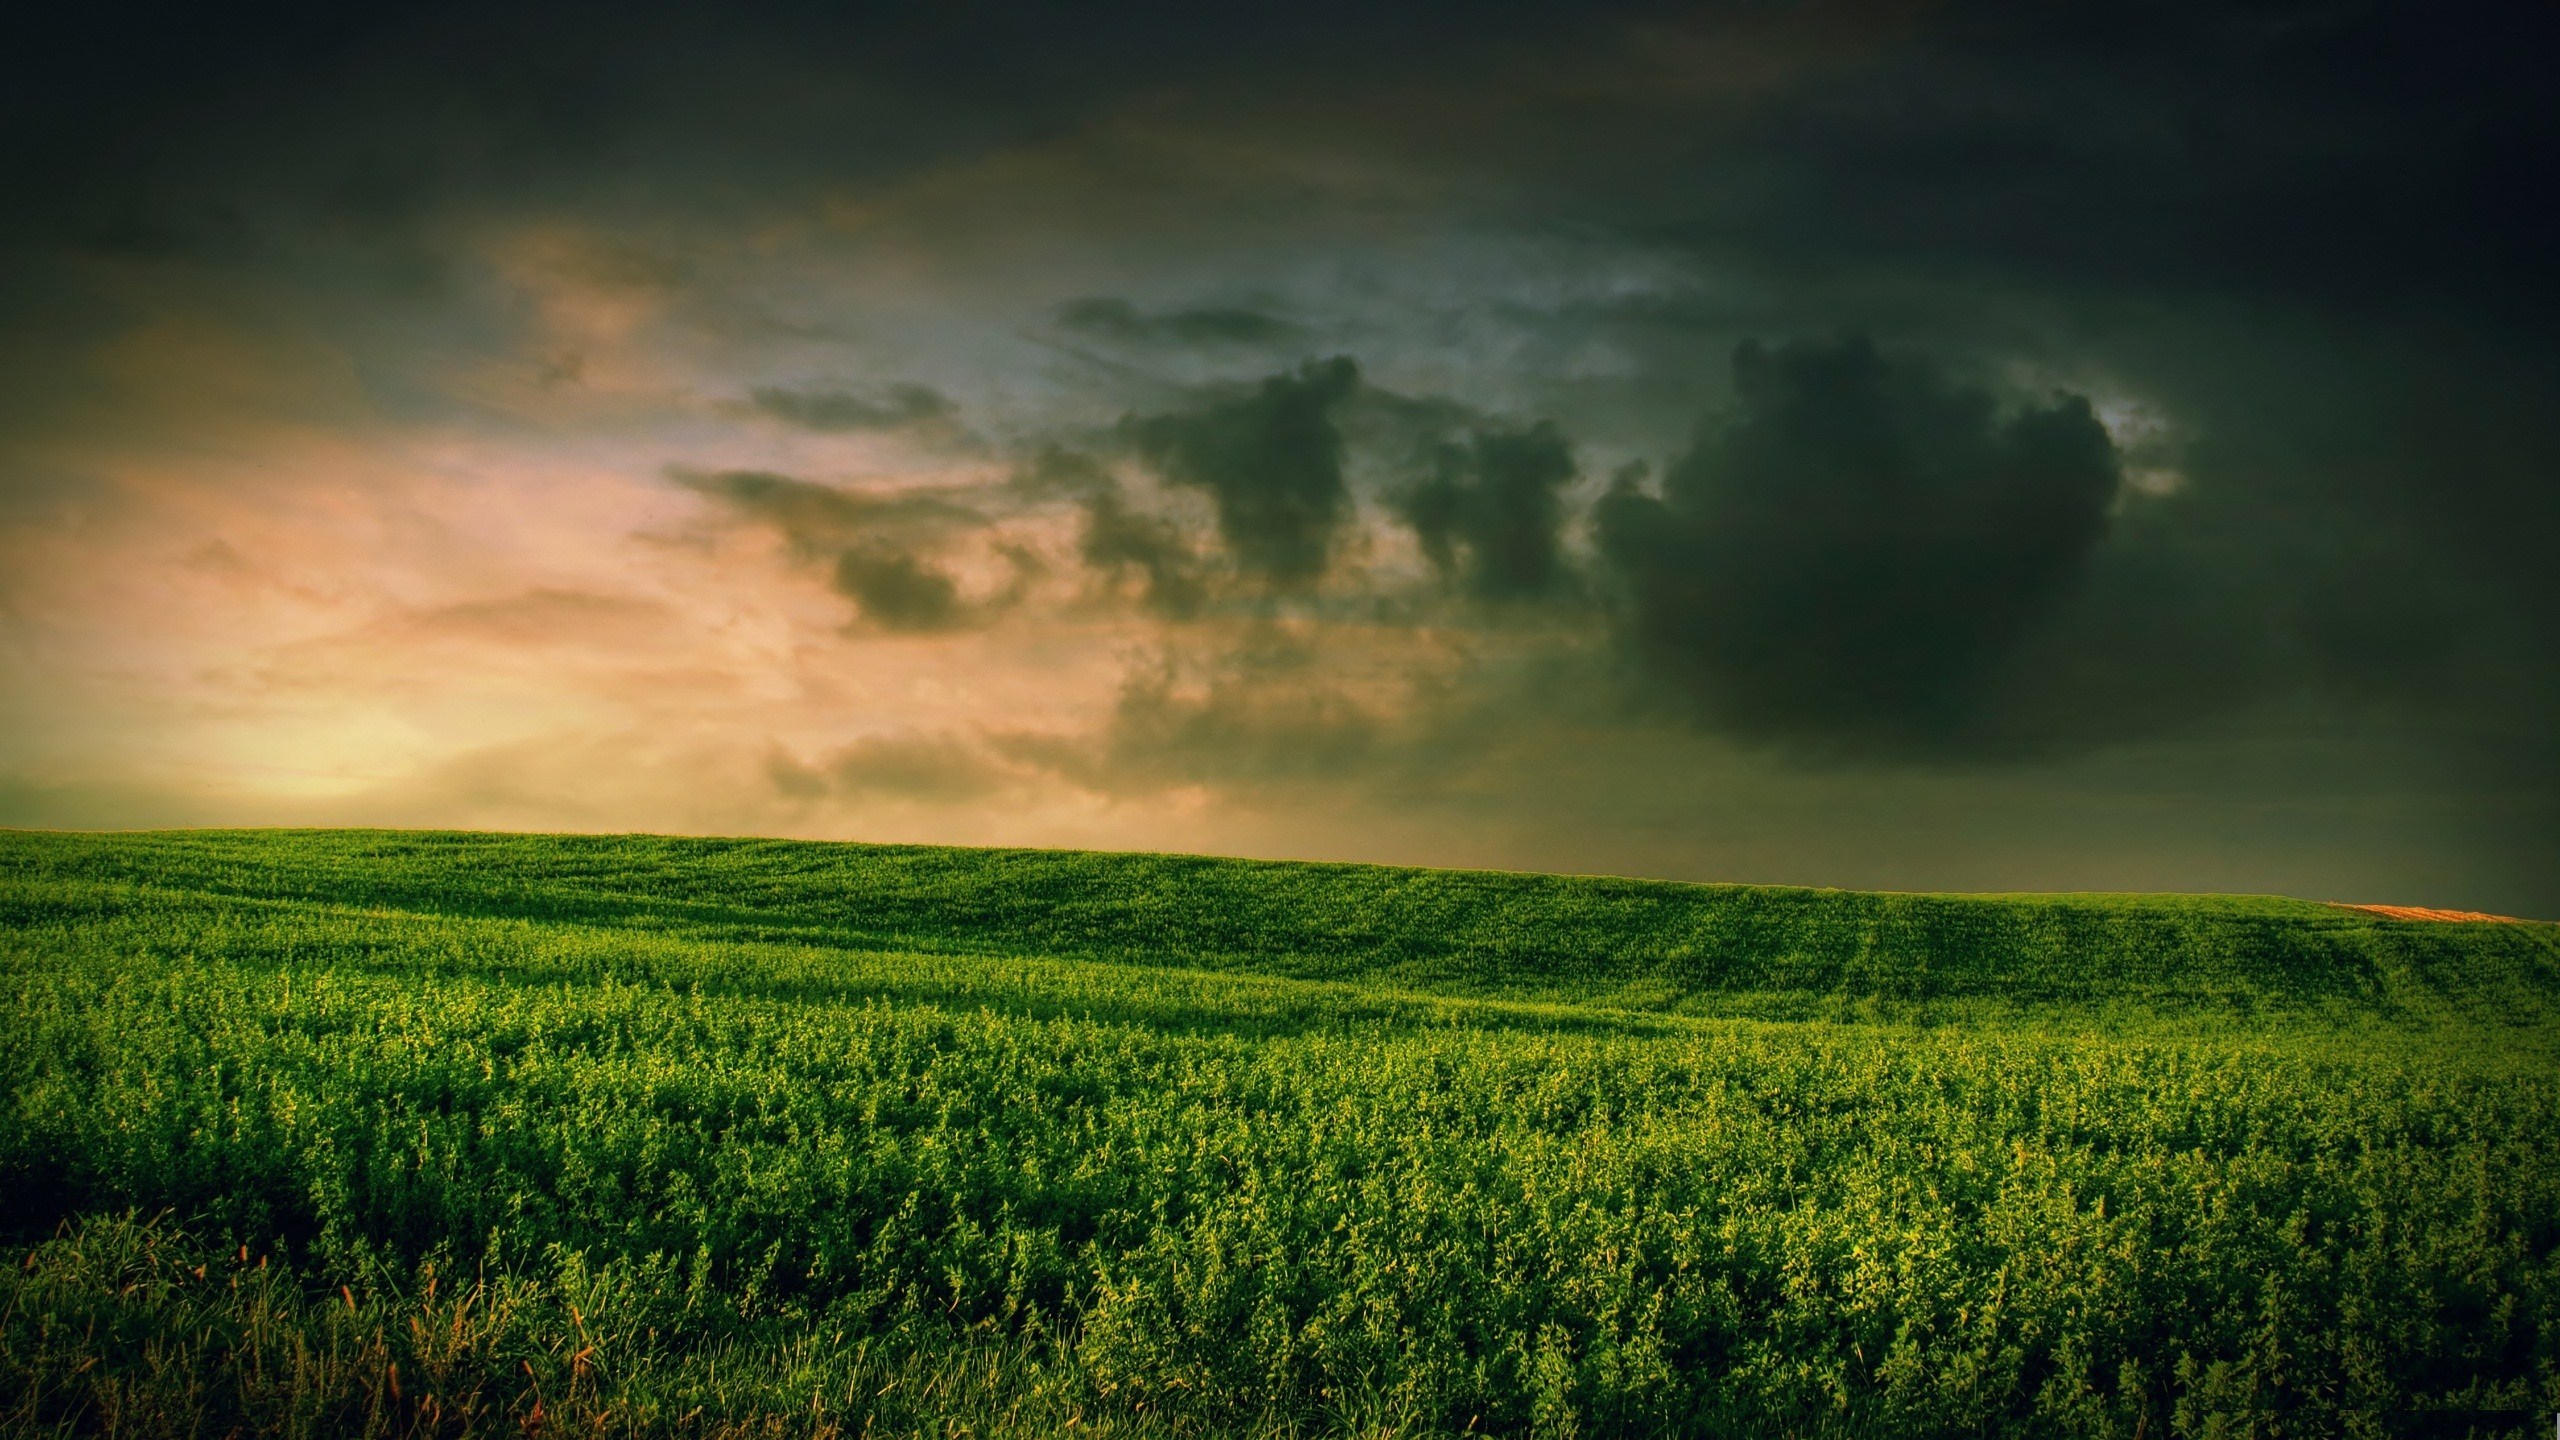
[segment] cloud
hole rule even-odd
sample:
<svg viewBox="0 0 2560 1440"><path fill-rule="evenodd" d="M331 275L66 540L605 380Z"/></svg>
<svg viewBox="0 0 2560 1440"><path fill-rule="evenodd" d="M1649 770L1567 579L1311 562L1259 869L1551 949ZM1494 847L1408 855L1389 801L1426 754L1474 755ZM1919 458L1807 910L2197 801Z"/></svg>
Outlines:
<svg viewBox="0 0 2560 1440"><path fill-rule="evenodd" d="M1083 511L1077 542L1078 558L1112 585L1135 578L1141 603L1162 617L1184 621L1197 615L1208 597L1214 569L1188 527L1176 519L1133 506L1119 477L1092 455L1053 442L1042 446L1009 480L1011 493L1033 504L1069 498Z"/></svg>
<svg viewBox="0 0 2560 1440"><path fill-rule="evenodd" d="M759 778L769 736L835 787L831 746L870 730L1111 732L1110 843L1208 843L1186 820L1303 794L1300 853L1367 853L1408 824L1412 858L1478 857L1486 834L1532 836L1512 860L1879 883L2319 885L2546 913L2560 883L2560 565L2553 208L2522 178L2555 169L2551 7L2209 6L1766 8L1300 6L1176 27L1146 7L711 12L640 1L598 26L584 12L221 18L45 11L24 85L1 88L0 321L0 749L40 778L76 752L104 785L187 755L187 782L285 794L312 756L397 757L551 706L612 743L491 762L489 786L344 814L534 824L834 826L847 806L785 804ZM1614 491L1586 556L1580 483L1681 454L1739 339L1851 331L1884 345L1869 392L1819 383L1796 346L1657 484ZM1110 698L1133 649L1218 646L1276 615L1331 669L1207 664ZM1447 653L1505 679L1468 704L1468 752L1395 687ZM2051 391L2084 393L2120 444L2125 485L2036 449L2030 416L2098 448ZM2308 718L2407 750L2295 773L2269 770ZM2321 808L2368 772L2404 776L2408 802L2362 831ZM1027 786L1002 789L932 834L1024 839ZM961 419L998 446L1067 445L1000 490L961 444ZM2060 514L1956 482L2006 463L2050 480ZM1407 572L1422 563L1503 623L1463 626ZM1291 370L1319 338L1358 354L1357 384ZM1820 461L1868 426L1907 473ZM935 766L885 749L844 762L881 787ZM1633 671L1681 715L1629 714L1608 679ZM703 467L656 494L617 483L678 454ZM234 579L169 564L217 540L246 559ZM1425 826L1421 776L1483 802ZM812 479L845 434L877 476ZM1931 762L1828 774L1806 751ZM707 505L719 544L657 544ZM510 689L466 710L430 674ZM1502 415L1559 419L1546 455ZM647 779L697 739L719 762ZM1997 834L2003 786L2039 819ZM2238 731L2267 737L2243 764L2215 757ZM422 464L469 487L383 478Z"/></svg>
<svg viewBox="0 0 2560 1440"><path fill-rule="evenodd" d="M1093 493L1086 503L1085 521L1080 540L1080 555L1088 566L1114 576L1133 574L1142 579L1142 599L1149 608L1169 618L1186 619L1198 613L1207 593L1201 560L1178 525L1166 518L1131 509L1117 485Z"/></svg>
<svg viewBox="0 0 2560 1440"><path fill-rule="evenodd" d="M1956 383L1924 359L1886 355L1862 338L1741 348L1732 359L1738 405L1669 470L1658 498L1622 482L1597 509L1600 549L1625 585L1637 652L1714 723L1745 734L1928 749L1963 737L1993 671L2070 589L2104 535L2120 481L2119 455L2085 399L2070 394L2005 411L1989 391Z"/></svg>
<svg viewBox="0 0 2560 1440"><path fill-rule="evenodd" d="M1299 326L1260 312L1241 308L1199 308L1148 313L1117 297L1091 297L1071 301L1058 308L1057 322L1061 328L1124 344L1196 346L1262 346L1283 343L1304 333Z"/></svg>
<svg viewBox="0 0 2560 1440"><path fill-rule="evenodd" d="M1109 469L1092 455L1052 441L1043 445L1012 476L1008 484L1017 495L1036 503L1062 498L1085 499L1100 491L1116 487L1117 481Z"/></svg>
<svg viewBox="0 0 2560 1440"><path fill-rule="evenodd" d="M925 563L910 551L891 544L870 541L839 554L832 579L837 590L854 601L866 618L885 629L908 632L927 632L952 628L964 618L957 583L947 574Z"/></svg>
<svg viewBox="0 0 2560 1440"><path fill-rule="evenodd" d="M1559 532L1563 519L1561 491L1576 479L1576 467L1564 436L1549 422L1523 431L1479 431L1468 444L1444 443L1435 454L1436 474L1403 498L1399 511L1415 530L1425 553L1444 574L1459 575L1470 593L1494 601L1547 594L1560 580Z"/></svg>
<svg viewBox="0 0 2560 1440"><path fill-rule="evenodd" d="M983 796L1006 784L1011 773L983 748L951 735L904 734L871 737L849 744L811 765L777 749L767 756L766 772L775 789L787 798L806 801L826 798L945 802L965 801Z"/></svg>
<svg viewBox="0 0 2560 1440"><path fill-rule="evenodd" d="M1200 684L1184 684L1170 670L1135 675L1124 689L1108 732L1108 771L1103 784L1165 785L1211 781L1235 785L1349 780L1366 770L1380 744L1381 717L1321 677L1287 669L1270 675L1232 667Z"/></svg>
<svg viewBox="0 0 2560 1440"><path fill-rule="evenodd" d="M654 600L550 587L539 587L501 598L468 601L432 608L365 627L353 640L362 643L448 639L505 647L587 647L606 639L638 642L662 631L674 615L667 606Z"/></svg>
<svg viewBox="0 0 2560 1440"><path fill-rule="evenodd" d="M920 633L958 628L979 619L985 607L965 603L957 581L923 554L957 531L984 528L989 521L981 512L934 494L865 495L769 471L741 470L702 472L681 469L671 472L678 482L722 503L740 516L775 528L801 558L827 561L834 589L855 603L864 620L890 631Z"/></svg>
<svg viewBox="0 0 2560 1440"><path fill-rule="evenodd" d="M936 493L911 491L882 495L851 491L772 471L745 469L706 471L677 466L668 472L677 483L720 502L745 517L773 526L796 545L820 551L841 545L853 537L891 532L914 537L982 527L989 521L981 511Z"/></svg>
<svg viewBox="0 0 2560 1440"><path fill-rule="evenodd" d="M751 391L752 408L786 423L821 432L887 430L949 418L954 404L937 390L919 384L897 384L876 395L866 396L838 390L799 390L765 387Z"/></svg>
<svg viewBox="0 0 2560 1440"><path fill-rule="evenodd" d="M1410 710L1410 697L1368 693L1338 664L1341 655L1318 655L1300 640L1273 632L1251 636L1238 648L1205 656L1160 655L1125 675L1113 710L1099 728L1080 734L1017 733L990 737L1006 758L1100 795L1141 796L1201 785L1239 793L1302 785L1357 786L1374 780L1397 714Z"/></svg>
<svg viewBox="0 0 2560 1440"><path fill-rule="evenodd" d="M1332 546L1352 507L1343 474L1344 442L1333 412L1359 385L1359 369L1349 357L1335 357L1271 376L1251 392L1186 413L1131 420L1127 427L1140 452L1172 483L1206 490L1215 504L1220 536L1240 566L1278 585L1301 586L1323 575Z"/></svg>

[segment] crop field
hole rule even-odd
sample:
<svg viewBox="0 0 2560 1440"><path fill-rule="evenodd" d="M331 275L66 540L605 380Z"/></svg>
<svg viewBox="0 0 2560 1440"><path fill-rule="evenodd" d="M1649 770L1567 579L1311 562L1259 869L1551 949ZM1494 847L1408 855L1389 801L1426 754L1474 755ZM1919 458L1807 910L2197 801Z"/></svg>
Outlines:
<svg viewBox="0 0 2560 1440"><path fill-rule="evenodd" d="M1 833L0 1425L12 1433L225 1434L2187 1436L2546 1435L2560 1405L2560 926L2416 919L2272 897L1892 895L1143 856L742 841L363 832Z"/></svg>

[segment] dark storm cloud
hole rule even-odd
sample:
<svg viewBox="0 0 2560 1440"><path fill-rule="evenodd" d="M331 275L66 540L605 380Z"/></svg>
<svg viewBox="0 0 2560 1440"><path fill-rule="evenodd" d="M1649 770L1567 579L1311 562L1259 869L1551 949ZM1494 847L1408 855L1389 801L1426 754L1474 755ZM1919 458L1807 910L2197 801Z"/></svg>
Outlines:
<svg viewBox="0 0 2560 1440"><path fill-rule="evenodd" d="M776 472L746 469L705 471L679 467L668 472L675 482L721 503L740 516L774 527L796 546L814 554L834 549L857 537L926 538L986 525L984 513L940 494L911 492L877 495L851 491Z"/></svg>
<svg viewBox="0 0 2560 1440"><path fill-rule="evenodd" d="M750 400L756 410L790 424L822 432L885 430L945 419L955 408L948 398L930 387L906 382L869 396L845 391L765 387L752 390Z"/></svg>
<svg viewBox="0 0 2560 1440"><path fill-rule="evenodd" d="M1080 556L1090 567L1113 576L1134 575L1141 581L1143 603L1166 618L1187 619L1198 613L1207 594L1202 562L1180 527L1166 518L1131 509L1117 486L1094 492L1087 501L1085 519L1079 542Z"/></svg>
<svg viewBox="0 0 2560 1440"><path fill-rule="evenodd" d="M2167 497L2130 497L2076 592L2030 641L1997 705L2024 726L2100 738L2174 730L2195 720L2254 707L2308 703L2326 712L2471 733L2455 745L2478 756L2513 743L2481 738L2548 709L2560 670L2560 593L2538 539L2560 526L2560 494L2543 479L2560 466L2560 433L2522 410L2554 392L2547 368L2502 346L2484 355L2439 334L2426 349L2356 354L2324 327L2307 342L2265 326L2249 336L2162 352L2144 381L2192 430L2173 458L2186 483Z"/></svg>
<svg viewBox="0 0 2560 1440"><path fill-rule="evenodd" d="M855 604L864 619L884 630L920 633L958 628L978 618L979 608L966 603L955 580L925 557L925 549L952 532L983 527L988 522L980 512L934 495L868 496L772 472L744 470L700 472L677 470L673 479L727 506L735 515L776 529L802 557L827 562L833 588Z"/></svg>
<svg viewBox="0 0 2560 1440"><path fill-rule="evenodd" d="M1215 505L1220 537L1241 568L1279 585L1305 585L1325 572L1334 539L1351 511L1344 476L1344 441L1333 412L1358 387L1359 369L1348 357L1336 357L1272 376L1248 392L1186 413L1131 419L1125 427L1140 453L1172 483L1206 490Z"/></svg>
<svg viewBox="0 0 2560 1440"><path fill-rule="evenodd" d="M1524 431L1480 431L1467 444L1445 443L1437 449L1434 475L1404 497L1398 509L1417 534L1425 553L1444 574L1462 576L1467 590L1485 599L1504 600L1544 595L1556 586L1561 576L1559 529L1564 519L1561 492L1578 474L1568 444L1554 425L1542 423Z"/></svg>
<svg viewBox="0 0 2560 1440"><path fill-rule="evenodd" d="M1083 500L1100 491L1117 487L1117 479L1102 462L1090 453L1053 441L1041 444L1009 478L1009 489L1018 497L1034 504L1060 499Z"/></svg>
<svg viewBox="0 0 2560 1440"><path fill-rule="evenodd" d="M1170 96L1170 125L1197 134L1276 100L1306 100L1283 121L1351 160L1419 158L1436 171L1494 177L1524 226L1624 234L1797 269L1915 264L1946 275L2305 296L2336 306L2419 300L2548 312L2558 228L2534 178L2560 167L2553 61L2560 58L2560 13L2510 2L2391 7L2327 3L2022 5L1977 0L1922 9L1697 5L1305 5L1228 9L1211 20L1158 5L703 9L662 3L323 7L52 6L32 14L0 63L0 228L133 253L252 253L282 217L345 237L397 240L460 204L564 204L622 213L735 214L813 185L872 183L1036 140ZM1233 339L1246 311L1148 314L1104 297L1061 318L1116 332Z"/></svg>
<svg viewBox="0 0 2560 1440"><path fill-rule="evenodd" d="M1061 328L1125 344L1169 344L1191 346L1260 346L1288 341L1303 332L1296 325L1256 311L1239 308L1199 308L1154 313L1142 312L1123 298L1091 297L1072 301L1060 307L1057 318Z"/></svg>
<svg viewBox="0 0 2560 1440"><path fill-rule="evenodd" d="M952 628L965 617L956 581L919 559L912 551L884 542L866 542L839 554L834 569L834 587L857 604L865 618L887 630L910 632L927 632Z"/></svg>
<svg viewBox="0 0 2560 1440"><path fill-rule="evenodd" d="M296 3L221 12L161 3L50 7L24 20L0 64L0 237L99 253L234 261L273 252L281 237L327 236L398 248L460 210L569 207L635 218L731 217L833 185L886 183L999 150L1052 140L1153 92L1266 97L1309 75L1376 84L1450 44L1449 14L1324 3L1198 14L1158 3L1062 8L1009 3L963 7L704 7L658 1L324 7ZM1526 4L1487 4L1464 12L1469 47L1585 23Z"/></svg>
<svg viewBox="0 0 2560 1440"><path fill-rule="evenodd" d="M1133 506L1118 477L1090 454L1053 443L1041 447L1011 478L1011 492L1035 504L1062 499L1073 501L1083 513L1078 535L1078 558L1112 585L1135 581L1140 603L1158 615L1175 621L1194 618L1208 598L1212 576L1209 560L1192 531L1174 519Z"/></svg>
<svg viewBox="0 0 2560 1440"><path fill-rule="evenodd" d="M2135 740L2171 747L2284 706L2411 728L2453 777L2539 817L2503 861L2548 896L2560 840L2551 714L2560 702L2560 363L2560 214L2542 177L2560 171L2560 8L2512 4L1949 4L1920 7L1287 5L1196 14L1167 5L880 7L463 4L439 6L44 7L17 26L0 76L0 431L149 420L64 403L97 336L222 306L311 320L391 416L403 372L501 356L525 305L483 250L529 226L595 235L576 280L629 292L734 347L682 351L708 393L739 395L751 376L945 375L992 434L1033 438L1134 408L1120 442L1215 511L1193 534L1088 460L1026 472L1014 501L1075 505L1081 561L1165 618L1207 613L1232 586L1307 587L1351 549L1350 455L1390 471L1428 438L1479 433L1400 508L1454 585L1487 600L1614 586L1641 667L1720 728L1870 755L1987 755ZM950 496L873 496L762 471L680 475L733 521L769 527L878 627L922 631L976 624L997 603L961 593L948 548L988 517ZM1206 778L1376 765L1376 750L1302 678L1130 691L1121 764L1163 751ZM1764 352L1731 410L1650 494L1625 486L1600 507L1598 569L1574 570L1569 465L1671 455L1742 335L1878 334L1883 356L1827 345ZM931 429L953 418L939 396L816 387L756 392L762 414L811 430ZM2118 495L2098 427L2051 384L2156 415L2177 493ZM1314 335L1355 338L1367 378L1336 361L1183 409L1164 399L1221 362L1275 362ZM34 447L0 473L0 520L106 502ZM1050 319L1089 350L1074 397L989 334L1074 294ZM754 304L793 311L792 344L873 346L749 356L738 339ZM828 265L888 255L890 280L830 313ZM1485 414L1560 416L1553 451ZM2161 749L2159 786L2183 785L2190 751ZM1955 376L2047 375L2016 395ZM1503 717L1534 724L1553 684ZM1380 384L1464 394L1403 402ZM237 290L181 293L218 270Z"/></svg>
<svg viewBox="0 0 2560 1440"><path fill-rule="evenodd" d="M1748 343L1734 355L1735 410L1668 471L1659 498L1622 485L1603 500L1597 515L1601 549L1628 589L1633 634L1644 655L1718 723L1745 733L1935 743L1964 730L1992 672L2069 590L2104 535L2121 474L2117 452L2084 399L2065 395L2005 413L1990 392L1956 383L1922 360L1884 355L1863 339L1766 347Z"/></svg>
<svg viewBox="0 0 2560 1440"><path fill-rule="evenodd" d="M2560 243L2560 215L2525 178L2560 167L2560 99L2547 79L2560 54L2560 11L2485 1L2432 8L2302 3L2038 6L1982 2L1823 18L1828 57L1736 102L1703 87L1692 104L1632 86L1592 98L1581 114L1547 109L1526 127L1568 161L1540 169L1533 205L1731 260L1769 262L1798 276L1864 274L1884 266L1915 276L2154 294L2247 296L2370 315L2449 306L2487 324L2549 314L2560 288L2540 258ZM1709 39L1732 14L1700 9L1669 29Z"/></svg>

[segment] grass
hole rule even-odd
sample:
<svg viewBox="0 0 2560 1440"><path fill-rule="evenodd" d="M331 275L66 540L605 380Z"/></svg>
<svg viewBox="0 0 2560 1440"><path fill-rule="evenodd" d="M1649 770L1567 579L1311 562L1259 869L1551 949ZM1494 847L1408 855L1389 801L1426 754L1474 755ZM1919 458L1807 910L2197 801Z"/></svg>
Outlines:
<svg viewBox="0 0 2560 1440"><path fill-rule="evenodd" d="M190 832L107 836L0 832L0 1219L14 1248L0 1285L6 1425L29 1433L1268 1434L2265 1435L2540 1434L2560 1397L2560 928L2401 922L2301 901L2249 897L1891 895L1145 856L698 840L342 832Z"/></svg>

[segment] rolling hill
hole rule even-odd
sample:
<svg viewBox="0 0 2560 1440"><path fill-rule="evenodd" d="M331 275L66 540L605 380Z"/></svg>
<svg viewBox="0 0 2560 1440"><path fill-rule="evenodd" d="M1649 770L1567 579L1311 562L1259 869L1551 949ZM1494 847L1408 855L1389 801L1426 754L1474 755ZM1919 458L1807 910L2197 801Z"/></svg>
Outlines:
<svg viewBox="0 0 2560 1440"><path fill-rule="evenodd" d="M1 835L0 1216L10 1230L0 1344L17 1427L197 1433L491 1433L549 1426L643 1433L1350 1433L2032 1435L2539 1433L2560 1393L2560 926L2414 919L2270 897L1907 895L1133 855L728 840L325 831Z"/></svg>

